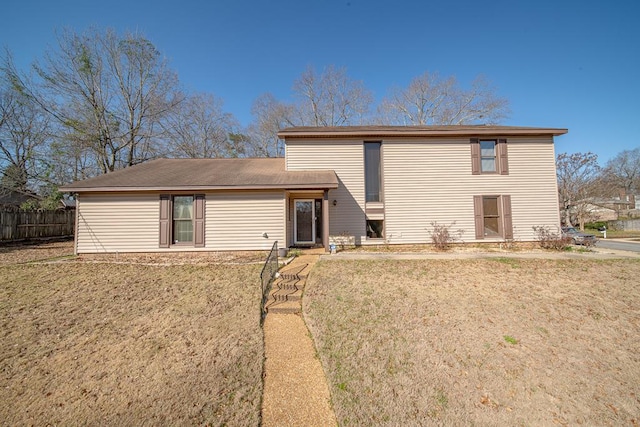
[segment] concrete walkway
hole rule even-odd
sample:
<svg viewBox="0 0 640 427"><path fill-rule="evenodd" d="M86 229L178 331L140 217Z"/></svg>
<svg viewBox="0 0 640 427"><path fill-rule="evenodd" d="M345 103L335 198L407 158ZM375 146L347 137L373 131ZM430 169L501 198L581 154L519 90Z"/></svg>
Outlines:
<svg viewBox="0 0 640 427"><path fill-rule="evenodd" d="M300 314L268 312L264 322L265 350L265 372L262 408L262 426L268 427L283 426L336 426L337 422L331 406L329 391L324 373L309 332ZM298 257L280 271L284 275L289 271L295 271L300 278L298 286L305 284L308 273L319 259L317 254L310 255L306 254ZM301 301L297 300L298 308L301 313Z"/></svg>
<svg viewBox="0 0 640 427"><path fill-rule="evenodd" d="M327 260L331 261L350 260L415 260L438 259L467 259L500 258L541 259L607 259L630 258L640 258L640 253L604 248L595 247L583 252L543 251L501 251L491 252L487 251L469 252L458 252L454 251L436 252L378 252L374 251L368 252L345 251L330 255L322 255L323 261Z"/></svg>

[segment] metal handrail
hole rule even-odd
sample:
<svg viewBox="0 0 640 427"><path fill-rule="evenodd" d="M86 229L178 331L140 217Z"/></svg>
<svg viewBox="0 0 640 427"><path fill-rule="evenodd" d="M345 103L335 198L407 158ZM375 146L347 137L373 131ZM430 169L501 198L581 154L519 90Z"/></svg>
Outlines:
<svg viewBox="0 0 640 427"><path fill-rule="evenodd" d="M278 248L277 241L275 241L265 261L265 263L260 274L262 294L261 307L260 322L262 324L266 315L266 304L271 285L276 277L276 274L279 268L278 261Z"/></svg>

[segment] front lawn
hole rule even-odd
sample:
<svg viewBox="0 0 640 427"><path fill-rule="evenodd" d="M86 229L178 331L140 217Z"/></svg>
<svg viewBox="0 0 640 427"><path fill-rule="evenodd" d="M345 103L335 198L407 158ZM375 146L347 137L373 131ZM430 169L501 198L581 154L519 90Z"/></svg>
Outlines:
<svg viewBox="0 0 640 427"><path fill-rule="evenodd" d="M326 261L318 263L308 279L303 309L328 378L333 403L340 425L640 425L640 263L636 260L557 260L496 258L475 260L377 261Z"/></svg>
<svg viewBox="0 0 640 427"><path fill-rule="evenodd" d="M0 323L2 327L0 345L0 419L8 425L259 425L262 386L263 340L259 323L260 265L145 265L71 261L52 264L18 264L7 262L0 267ZM9 255L22 259L15 250Z"/></svg>

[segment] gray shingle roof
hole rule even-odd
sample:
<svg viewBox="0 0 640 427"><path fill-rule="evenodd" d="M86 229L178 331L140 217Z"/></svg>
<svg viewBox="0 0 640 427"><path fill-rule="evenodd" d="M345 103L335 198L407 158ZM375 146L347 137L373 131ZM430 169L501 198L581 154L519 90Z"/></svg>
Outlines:
<svg viewBox="0 0 640 427"><path fill-rule="evenodd" d="M78 181L60 188L63 192L114 191L160 191L240 189L322 189L337 188L338 184L336 173L330 170L285 171L284 158L239 158L224 159L158 159L82 181Z"/></svg>

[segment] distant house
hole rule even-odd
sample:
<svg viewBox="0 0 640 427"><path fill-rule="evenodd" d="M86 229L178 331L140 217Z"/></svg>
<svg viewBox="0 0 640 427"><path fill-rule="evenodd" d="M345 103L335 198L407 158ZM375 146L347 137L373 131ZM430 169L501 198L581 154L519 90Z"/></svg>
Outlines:
<svg viewBox="0 0 640 427"><path fill-rule="evenodd" d="M7 190L0 189L0 210L16 210L20 209L22 205L28 202L34 202L39 203L42 199L41 197L33 193L11 190L5 189Z"/></svg>
<svg viewBox="0 0 640 427"><path fill-rule="evenodd" d="M285 129L278 134L285 142L285 158L241 159L160 159L65 186L60 190L77 194L76 251L80 253L99 252L149 252L217 250L265 250L277 240L280 247L321 245L328 251L330 242L346 238L358 245L427 243L431 241L430 228L434 222L464 230L463 240L467 242L500 242L513 239L524 241L535 240L533 226L559 227L554 145L554 137L566 133L566 129L495 126L425 126L419 127L361 126L357 127L301 127Z"/></svg>

